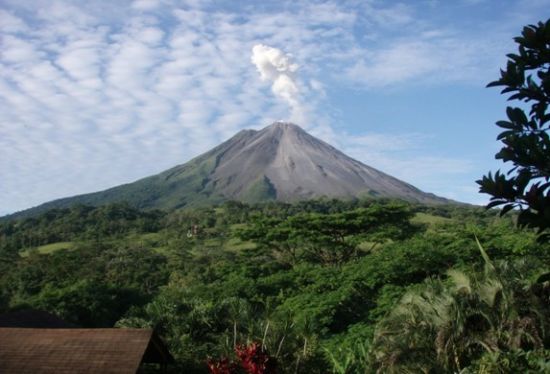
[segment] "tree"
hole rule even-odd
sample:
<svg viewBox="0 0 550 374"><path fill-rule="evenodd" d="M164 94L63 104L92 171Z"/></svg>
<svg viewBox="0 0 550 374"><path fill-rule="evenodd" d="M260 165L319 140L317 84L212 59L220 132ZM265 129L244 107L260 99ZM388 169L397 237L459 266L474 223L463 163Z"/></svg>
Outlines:
<svg viewBox="0 0 550 374"><path fill-rule="evenodd" d="M259 216L252 220L249 226L235 233L242 240L253 240L261 247L265 249L273 249L281 255L282 259L292 264L300 257L316 262L326 264L340 264L360 256L359 244L367 242L371 243L371 247L389 240L397 240L406 238L413 234L416 228L409 222L414 213L405 205L394 203L386 204L372 204L365 208L359 208L343 212L326 214L306 212L296 214L285 219L274 217Z"/></svg>
<svg viewBox="0 0 550 374"><path fill-rule="evenodd" d="M542 240L549 240L550 233L546 230L550 229L550 114L548 108L550 101L550 19L544 22L524 27L521 36L514 39L518 46L518 54L507 54L508 60L506 69L501 71L501 78L488 84L488 87L503 86L502 94L512 93L508 100L522 101L531 105L528 114L520 107L507 107L506 111L508 119L495 124L505 130L499 134L497 140L501 140L504 146L494 157L505 162L511 162L514 166L506 173L497 172L493 175L490 173L477 182L480 186L480 192L492 195L488 208L503 205L501 215L515 208L519 209L518 226L537 228Z"/></svg>
<svg viewBox="0 0 550 374"><path fill-rule="evenodd" d="M371 349L372 364L380 372L476 372L480 373L529 372L543 372L535 370L539 364L548 365L548 348L550 320L547 299L550 287L547 270L543 263L524 259L511 262L492 262L480 245L480 250L485 263L484 271L480 273L452 269L447 272L449 280L429 279L420 287L412 288L383 320L377 325ZM528 362L527 356L537 357L538 362ZM510 370L511 363L514 369Z"/></svg>
<svg viewBox="0 0 550 374"><path fill-rule="evenodd" d="M68 321L84 327L111 327L128 310L131 305L135 304L136 296L132 290L112 287L96 281L85 279L65 286L48 284L37 294L21 301L16 307L23 308L29 307L50 312Z"/></svg>

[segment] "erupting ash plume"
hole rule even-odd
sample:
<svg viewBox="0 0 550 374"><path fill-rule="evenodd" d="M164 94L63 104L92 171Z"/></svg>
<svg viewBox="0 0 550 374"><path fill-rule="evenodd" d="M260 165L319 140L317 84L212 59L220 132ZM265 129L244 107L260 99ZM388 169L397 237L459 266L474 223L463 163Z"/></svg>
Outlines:
<svg viewBox="0 0 550 374"><path fill-rule="evenodd" d="M300 98L299 88L294 73L298 70L299 66L291 61L291 57L279 49L260 44L253 46L252 52L251 61L256 67L260 74L262 80L271 81L272 85L271 87L274 94L287 102L291 109L291 120L300 123L303 119L303 110Z"/></svg>

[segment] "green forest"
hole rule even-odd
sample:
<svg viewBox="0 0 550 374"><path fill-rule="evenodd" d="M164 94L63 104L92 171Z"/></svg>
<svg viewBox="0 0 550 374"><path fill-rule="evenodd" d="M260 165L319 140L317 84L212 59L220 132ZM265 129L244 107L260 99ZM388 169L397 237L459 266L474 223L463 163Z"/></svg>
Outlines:
<svg viewBox="0 0 550 374"><path fill-rule="evenodd" d="M140 210L125 203L52 209L34 217L0 220L0 312L31 308L47 311L82 327L153 327L167 344L175 360L170 372L225 374L236 373L550 373L550 139L550 20L526 27L516 40L519 51L511 55L499 79L488 86L502 86L511 99L530 104L531 110L508 106L505 120L496 123L503 131L498 138L504 145L495 158L515 165L506 172L490 173L479 180L480 191L491 195L488 209L459 203L429 206L396 200L370 199L339 200L321 199L291 203L273 202L250 204L228 200L215 206L171 211Z"/></svg>
<svg viewBox="0 0 550 374"><path fill-rule="evenodd" d="M83 327L155 327L176 359L172 372L209 373L234 373L240 347L256 348L275 369L260 372L302 373L437 372L485 373L502 372L542 372L550 370L550 243L540 241L534 229L516 229L517 214L500 218L498 211L462 205L426 206L390 200L318 200L290 204L273 202L253 205L230 201L216 207L170 212L140 211L122 203L99 207L81 206L49 211L37 217L0 223L0 308L4 311L25 308L43 309Z"/></svg>

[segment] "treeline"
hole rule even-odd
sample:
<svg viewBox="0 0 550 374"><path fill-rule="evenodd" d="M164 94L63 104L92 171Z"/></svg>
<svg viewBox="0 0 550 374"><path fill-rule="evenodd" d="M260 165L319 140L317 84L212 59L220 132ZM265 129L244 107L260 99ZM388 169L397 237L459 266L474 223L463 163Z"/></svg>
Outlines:
<svg viewBox="0 0 550 374"><path fill-rule="evenodd" d="M230 201L216 207L172 212L144 212L119 204L96 208L83 206L48 212L38 218L0 223L0 308L4 310L29 307L47 310L81 326L155 327L168 344L177 361L173 372L234 372L235 347L254 347L276 364L280 373L461 372L540 372L549 368L550 326L550 244L538 242L535 232L516 229L512 218L499 218L497 212L466 206L424 206L396 201L352 200L314 200L294 204L272 203L251 205ZM58 241L66 244L52 251Z"/></svg>
<svg viewBox="0 0 550 374"><path fill-rule="evenodd" d="M132 231L141 232L155 232L159 230L162 224L162 219L165 214L160 211L140 211L124 203L96 207L81 205L76 205L70 208L60 209L53 209L42 214L35 218L28 218L17 220L0 222L0 241L3 247L8 247L16 249L29 248L62 241L83 240L114 236L120 236Z"/></svg>

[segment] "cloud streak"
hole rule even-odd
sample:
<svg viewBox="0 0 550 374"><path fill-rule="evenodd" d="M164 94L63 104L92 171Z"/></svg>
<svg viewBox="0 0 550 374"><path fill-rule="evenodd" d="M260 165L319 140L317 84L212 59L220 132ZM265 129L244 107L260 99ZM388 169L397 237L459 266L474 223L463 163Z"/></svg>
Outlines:
<svg viewBox="0 0 550 374"><path fill-rule="evenodd" d="M256 5L252 3L245 8L218 5L214 2L165 0L157 1L114 2L99 0L86 3L68 0L4 0L0 7L0 211L5 213L27 208L55 198L95 191L135 180L184 162L224 140L243 128L260 128L276 120L289 117L314 133L346 149L367 147L339 134L338 108L334 108L331 99L346 90L371 91L404 86L412 82L469 82L471 76L494 66L493 55L502 56L507 46L494 43L498 35L480 39L472 48L468 42L471 38L460 27L442 26L419 17L420 11L410 6L349 1L297 2ZM419 37L415 41L393 32L394 28ZM492 52L483 56L474 53L476 49ZM542 5L531 11L537 15ZM268 81L273 94L266 90Z"/></svg>

